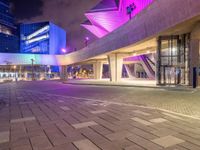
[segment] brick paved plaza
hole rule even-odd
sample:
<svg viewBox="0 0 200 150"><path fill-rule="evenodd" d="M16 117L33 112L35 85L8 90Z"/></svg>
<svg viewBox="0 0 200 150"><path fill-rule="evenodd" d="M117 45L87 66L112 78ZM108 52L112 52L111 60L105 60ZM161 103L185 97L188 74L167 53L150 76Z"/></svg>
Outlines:
<svg viewBox="0 0 200 150"><path fill-rule="evenodd" d="M104 87L91 86L65 85L58 82L23 82L7 84L0 84L0 150L92 150L158 150L162 149L169 150L200 150L200 119L198 119L200 110L197 109L200 103L198 97L199 91L186 90L180 91L169 91L153 89L136 88ZM163 111L156 109L147 108L146 106L164 109ZM185 117L184 115L192 116L193 117ZM176 114L177 112L183 115Z"/></svg>

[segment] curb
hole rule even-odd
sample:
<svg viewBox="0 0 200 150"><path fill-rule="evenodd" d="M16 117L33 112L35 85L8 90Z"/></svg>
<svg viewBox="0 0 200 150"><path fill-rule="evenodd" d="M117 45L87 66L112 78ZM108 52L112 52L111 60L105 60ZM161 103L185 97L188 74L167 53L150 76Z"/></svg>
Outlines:
<svg viewBox="0 0 200 150"><path fill-rule="evenodd" d="M97 86L101 86L116 87L131 87L140 88L144 88L159 89L173 91L184 91L193 92L197 90L195 89L194 89L191 87L183 87L185 86L179 87L173 87L157 86L146 86L134 85L130 85L114 84L106 84L90 83L78 83L66 82L62 82L63 84L78 85L88 85Z"/></svg>

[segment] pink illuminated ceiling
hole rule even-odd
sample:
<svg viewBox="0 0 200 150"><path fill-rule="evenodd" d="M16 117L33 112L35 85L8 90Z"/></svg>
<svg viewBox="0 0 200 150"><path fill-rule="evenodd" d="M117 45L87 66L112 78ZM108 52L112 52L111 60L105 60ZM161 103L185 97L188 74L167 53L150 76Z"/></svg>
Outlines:
<svg viewBox="0 0 200 150"><path fill-rule="evenodd" d="M99 4L87 12L86 11L85 15L88 19L87 21L82 24L80 24L99 38L103 37L104 36L113 31L125 23L129 20L129 16L127 13L127 6L134 3L136 6L136 7L132 13L132 17L134 17L136 15L150 4L153 0L102 0Z"/></svg>

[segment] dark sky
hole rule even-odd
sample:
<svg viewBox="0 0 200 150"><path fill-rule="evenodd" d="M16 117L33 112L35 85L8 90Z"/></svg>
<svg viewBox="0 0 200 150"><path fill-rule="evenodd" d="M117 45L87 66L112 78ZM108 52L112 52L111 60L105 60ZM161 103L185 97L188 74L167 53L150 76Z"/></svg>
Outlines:
<svg viewBox="0 0 200 150"><path fill-rule="evenodd" d="M83 47L84 45L84 38L85 36L89 36L91 40L91 41L95 39L95 37L88 31L80 26L80 22L81 23L86 19L84 15L84 11L85 12L97 4L100 0L10 0L13 4L13 12L16 17L18 22L26 22L26 23L30 22L47 21L51 21L65 29L67 31L68 45L74 49L75 48L79 49Z"/></svg>

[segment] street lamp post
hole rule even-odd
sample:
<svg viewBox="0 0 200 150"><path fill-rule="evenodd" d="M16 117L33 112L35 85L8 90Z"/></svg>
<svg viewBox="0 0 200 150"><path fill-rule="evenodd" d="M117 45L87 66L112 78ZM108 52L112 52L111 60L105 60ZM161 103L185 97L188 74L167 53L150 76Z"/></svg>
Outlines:
<svg viewBox="0 0 200 150"><path fill-rule="evenodd" d="M67 52L68 51L64 48L61 49L61 50L63 54L66 54Z"/></svg>
<svg viewBox="0 0 200 150"><path fill-rule="evenodd" d="M129 20L133 19L132 18L132 12L136 9L136 5L133 3L128 6L127 7L127 13L129 16Z"/></svg>
<svg viewBox="0 0 200 150"><path fill-rule="evenodd" d="M88 46L89 38L90 37L85 37L85 46L87 47Z"/></svg>
<svg viewBox="0 0 200 150"><path fill-rule="evenodd" d="M34 70L33 66L34 62L34 59L31 59L32 65L32 82L34 79Z"/></svg>
<svg viewBox="0 0 200 150"><path fill-rule="evenodd" d="M14 70L14 73L15 81L17 81L17 75L16 71L17 67L16 65L13 66Z"/></svg>
<svg viewBox="0 0 200 150"><path fill-rule="evenodd" d="M5 60L4 63L5 61L6 65L9 69L8 75L7 78L8 80L10 75L11 69L11 67L10 67L12 63L12 62Z"/></svg>

